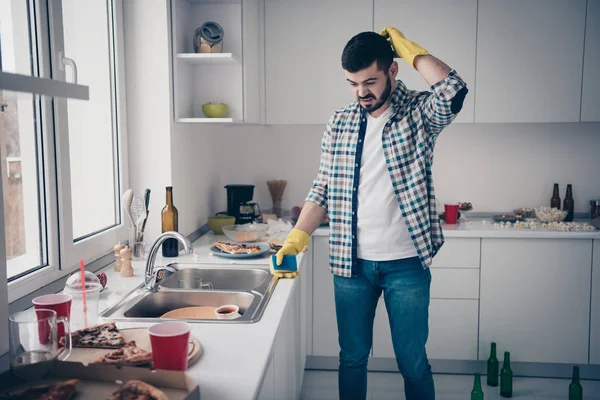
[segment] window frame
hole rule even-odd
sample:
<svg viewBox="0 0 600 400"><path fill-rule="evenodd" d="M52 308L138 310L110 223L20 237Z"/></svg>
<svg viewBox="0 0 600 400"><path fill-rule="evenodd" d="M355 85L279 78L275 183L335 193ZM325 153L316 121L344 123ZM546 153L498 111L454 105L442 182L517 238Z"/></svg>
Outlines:
<svg viewBox="0 0 600 400"><path fill-rule="evenodd" d="M78 268L78 262L81 257L88 263L98 259L111 252L115 242L126 240L127 230L120 205L120 195L129 185L128 173L124 42L123 27L123 0L105 0L110 14L109 22L113 37L109 46L111 57L111 84L113 116L113 128L116 136L113 148L116 153L115 171L117 182L115 197L117 219L115 224L87 237L74 241L72 235L72 213L71 206L68 132L63 125L59 128L60 123L66 124L67 98L37 97L41 116L40 120L41 132L40 138L43 142L43 178L45 182L45 202L47 245L47 265L9 282L3 279L0 283L0 289L4 289L1 285L6 285L9 303L28 295L38 289L66 276ZM50 55L50 50L54 55L61 48L62 16L62 0L34 0L39 13L49 18L36 18L37 42L52 40L52 49L40 45L38 52L42 51L39 62L40 76L52 76L54 82L63 85L75 85L64 81L66 71L60 71L57 65L50 65L49 60L56 64L57 57Z"/></svg>

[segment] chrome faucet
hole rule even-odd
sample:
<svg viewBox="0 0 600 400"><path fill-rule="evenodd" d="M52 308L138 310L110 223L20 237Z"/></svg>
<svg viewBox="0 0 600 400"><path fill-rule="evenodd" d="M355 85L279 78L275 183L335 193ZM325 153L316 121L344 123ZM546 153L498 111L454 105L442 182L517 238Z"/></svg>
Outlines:
<svg viewBox="0 0 600 400"><path fill-rule="evenodd" d="M174 273L175 271L173 268L165 266L154 267L156 256L163 242L168 239L175 239L182 243L184 247L184 254L190 254L193 250L191 242L184 236L177 232L169 231L161 234L153 244L150 250L145 270L145 288L149 291L157 291L159 281L158 274L161 270L164 273L169 272Z"/></svg>

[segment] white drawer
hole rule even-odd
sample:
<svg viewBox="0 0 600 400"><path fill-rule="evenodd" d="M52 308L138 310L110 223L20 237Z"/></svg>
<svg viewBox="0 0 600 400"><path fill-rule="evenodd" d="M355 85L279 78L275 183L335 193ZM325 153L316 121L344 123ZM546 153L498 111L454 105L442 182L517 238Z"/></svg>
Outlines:
<svg viewBox="0 0 600 400"><path fill-rule="evenodd" d="M451 268L430 268L432 277L431 288L431 298L442 299L479 299L479 269Z"/></svg>
<svg viewBox="0 0 600 400"><path fill-rule="evenodd" d="M434 258L431 266L438 268L446 267L455 268L480 268L480 238L448 238L440 250Z"/></svg>
<svg viewBox="0 0 600 400"><path fill-rule="evenodd" d="M472 300L434 300L431 301L429 312L429 336L426 347L428 358L433 359L470 360L477 360L478 326L478 301Z"/></svg>

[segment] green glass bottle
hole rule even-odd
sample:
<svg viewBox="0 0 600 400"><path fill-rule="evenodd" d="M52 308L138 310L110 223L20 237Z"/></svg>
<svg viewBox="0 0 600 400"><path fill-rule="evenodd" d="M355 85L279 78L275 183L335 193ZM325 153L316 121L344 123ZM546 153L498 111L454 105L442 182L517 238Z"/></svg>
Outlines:
<svg viewBox="0 0 600 400"><path fill-rule="evenodd" d="M496 354L496 343L492 341L491 346L491 351L490 356L487 362L487 385L495 387L498 386L499 364Z"/></svg>
<svg viewBox="0 0 600 400"><path fill-rule="evenodd" d="M571 383L569 386L569 395L568 400L583 400L583 390L581 385L579 381L579 367L574 365L573 370L573 375Z"/></svg>
<svg viewBox="0 0 600 400"><path fill-rule="evenodd" d="M477 373L475 375L474 384L473 388L471 392L471 400L484 400L484 394L482 390L481 383L480 375L481 374Z"/></svg>
<svg viewBox="0 0 600 400"><path fill-rule="evenodd" d="M504 356L504 361L502 369L500 375L500 393L501 397L510 398L512 397L513 387L513 383L512 381L513 375L512 371L510 367L510 353L507 351L505 351Z"/></svg>

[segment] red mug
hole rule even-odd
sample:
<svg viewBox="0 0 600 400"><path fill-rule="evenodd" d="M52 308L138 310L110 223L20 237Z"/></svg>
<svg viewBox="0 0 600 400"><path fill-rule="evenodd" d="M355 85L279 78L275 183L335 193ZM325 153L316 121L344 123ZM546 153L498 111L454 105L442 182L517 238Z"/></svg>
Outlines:
<svg viewBox="0 0 600 400"><path fill-rule="evenodd" d="M189 337L191 328L189 324L185 322L170 322L168 323L162 323L154 325L148 329L151 343L154 368L166 370L186 371L188 362Z"/></svg>
<svg viewBox="0 0 600 400"><path fill-rule="evenodd" d="M457 204L446 204L444 205L445 211L445 222L448 224L457 224L459 205Z"/></svg>
<svg viewBox="0 0 600 400"><path fill-rule="evenodd" d="M70 318L70 313L72 301L72 296L64 293L60 293L58 294L52 294L40 296L33 299L32 302L36 310L45 309L49 309L56 312L57 317L65 317L69 322ZM57 325L57 334L59 341L65 334L64 324ZM40 331L40 341L44 336L48 336L44 332ZM40 326L40 330L46 329Z"/></svg>

